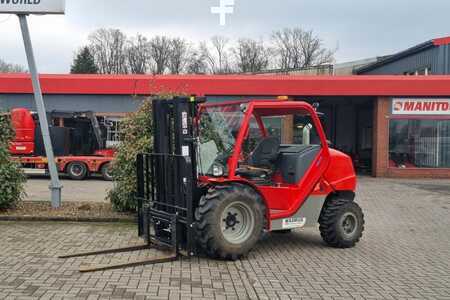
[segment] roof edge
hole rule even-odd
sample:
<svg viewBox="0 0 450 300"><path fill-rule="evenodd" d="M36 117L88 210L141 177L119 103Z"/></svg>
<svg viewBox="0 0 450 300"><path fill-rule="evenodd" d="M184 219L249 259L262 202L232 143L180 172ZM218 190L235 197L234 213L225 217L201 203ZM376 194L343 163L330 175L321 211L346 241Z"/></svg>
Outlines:
<svg viewBox="0 0 450 300"><path fill-rule="evenodd" d="M356 72L358 74L364 73L392 62L401 58L409 56L437 46L439 46L434 43L435 40L432 40L425 42L415 46L389 56L386 58L371 64L362 67L357 69Z"/></svg>
<svg viewBox="0 0 450 300"><path fill-rule="evenodd" d="M63 75L41 74L40 79L43 93L47 95L53 94L76 95L140 95L145 96L158 94L170 91L174 93L189 94L200 96L215 95L230 95L253 96L257 95L274 96L284 95L325 96L430 96L450 96L450 76L403 76L387 75L379 76L373 75L351 76L299 76L293 75L287 76L273 75L194 75L162 75L158 76L148 75L122 75L118 76L104 75ZM29 75L23 74L2 74L0 78L0 94L32 94L33 90Z"/></svg>
<svg viewBox="0 0 450 300"><path fill-rule="evenodd" d="M435 46L441 46L450 44L450 36L445 37L439 38L432 40L432 41Z"/></svg>

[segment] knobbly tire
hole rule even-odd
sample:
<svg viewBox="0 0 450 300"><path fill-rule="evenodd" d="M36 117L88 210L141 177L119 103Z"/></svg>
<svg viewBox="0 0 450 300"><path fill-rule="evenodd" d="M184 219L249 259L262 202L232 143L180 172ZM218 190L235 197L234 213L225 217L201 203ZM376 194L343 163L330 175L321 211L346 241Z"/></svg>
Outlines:
<svg viewBox="0 0 450 300"><path fill-rule="evenodd" d="M261 237L266 226L266 208L260 196L252 188L239 184L220 186L211 187L206 194L200 199L199 206L195 213L197 225L197 232L199 247L210 257L231 260L236 260L248 254Z"/></svg>
<svg viewBox="0 0 450 300"><path fill-rule="evenodd" d="M66 171L67 175L73 180L83 180L87 177L88 173L88 171L87 167L84 163L80 162L72 162L67 166Z"/></svg>
<svg viewBox="0 0 450 300"><path fill-rule="evenodd" d="M346 248L353 247L360 239L364 230L364 216L362 211L358 204L350 200L341 198L332 198L326 202L322 210L319 220L319 230L324 241L330 246L338 248Z"/></svg>

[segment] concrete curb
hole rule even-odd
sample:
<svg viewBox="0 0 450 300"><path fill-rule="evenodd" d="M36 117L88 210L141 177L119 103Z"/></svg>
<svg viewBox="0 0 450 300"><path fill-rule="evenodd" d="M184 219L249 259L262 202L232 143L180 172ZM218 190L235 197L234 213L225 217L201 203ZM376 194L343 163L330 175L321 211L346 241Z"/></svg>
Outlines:
<svg viewBox="0 0 450 300"><path fill-rule="evenodd" d="M112 218L90 217L53 217L31 216L0 216L0 221L16 221L39 222L74 222L97 223L129 223L131 224L136 223L136 219L131 217L129 218L118 218L110 217Z"/></svg>

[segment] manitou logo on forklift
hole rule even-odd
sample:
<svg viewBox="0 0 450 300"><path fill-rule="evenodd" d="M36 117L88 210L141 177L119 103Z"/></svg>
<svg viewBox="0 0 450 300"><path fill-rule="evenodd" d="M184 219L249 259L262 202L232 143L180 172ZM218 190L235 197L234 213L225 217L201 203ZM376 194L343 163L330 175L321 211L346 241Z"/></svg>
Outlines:
<svg viewBox="0 0 450 300"><path fill-rule="evenodd" d="M360 240L364 227L364 217L361 209L355 202L356 177L350 156L329 148L318 114L312 106L306 102L266 100L230 102L226 103L205 103L202 99L188 98L175 98L171 100L153 100L154 154L140 154L137 159L138 177L138 198L139 233L148 243L138 249L154 246L166 248L171 253L156 260L149 260L116 265L86 268L82 271L91 271L174 260L180 255L193 256L202 252L213 258L236 260L246 255L255 245L265 232L289 231L294 228L319 225L321 236L328 245L340 248L352 247ZM132 250L136 247L88 253L95 254Z"/></svg>

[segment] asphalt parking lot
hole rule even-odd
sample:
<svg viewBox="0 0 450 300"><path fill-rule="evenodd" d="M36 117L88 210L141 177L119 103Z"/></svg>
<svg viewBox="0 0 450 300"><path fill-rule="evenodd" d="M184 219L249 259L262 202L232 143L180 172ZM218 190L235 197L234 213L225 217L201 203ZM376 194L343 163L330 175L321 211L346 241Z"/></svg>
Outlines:
<svg viewBox="0 0 450 300"><path fill-rule="evenodd" d="M366 214L366 230L360 243L353 249L333 249L324 245L316 228L280 235L273 234L259 243L247 259L234 262L216 261L204 258L182 259L172 263L82 274L78 272L79 266L91 262L102 264L118 261L126 261L157 254L150 251L110 255L94 258L57 259L57 255L73 252L139 244L134 225L59 223L0 222L0 298L46 299L77 298L96 299L100 298L177 299L394 299L450 299L450 181L438 180L428 181L394 180L361 178L359 186L358 199Z"/></svg>
<svg viewBox="0 0 450 300"><path fill-rule="evenodd" d="M62 178L61 183L63 184L62 195L62 201L93 202L104 202L107 191L112 188L113 184L112 182L104 181L98 178L92 178L82 181L76 181L64 178ZM46 201L50 199L50 195L49 186L50 182L49 178L45 177L33 176L35 177L28 178L25 188L26 192L25 200L32 201Z"/></svg>

